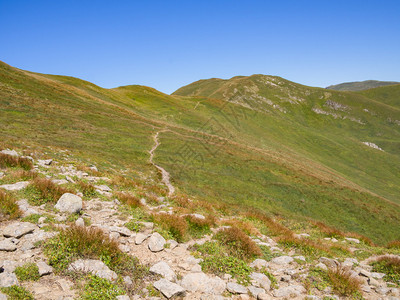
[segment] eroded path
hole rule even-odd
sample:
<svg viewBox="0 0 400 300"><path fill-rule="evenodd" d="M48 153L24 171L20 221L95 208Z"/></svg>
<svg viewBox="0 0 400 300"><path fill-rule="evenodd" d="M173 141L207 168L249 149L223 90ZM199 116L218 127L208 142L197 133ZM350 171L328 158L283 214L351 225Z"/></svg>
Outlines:
<svg viewBox="0 0 400 300"><path fill-rule="evenodd" d="M169 197L173 195L175 191L175 187L171 184L170 179L170 174L163 168L155 163L154 163L153 159L154 155L154 152L158 147L161 143L159 142L158 137L159 133L164 131L159 131L154 135L153 140L154 138L154 144L153 148L149 151L150 157L149 162L153 165L161 172L162 176L162 180L161 180L167 187L169 191L168 194Z"/></svg>

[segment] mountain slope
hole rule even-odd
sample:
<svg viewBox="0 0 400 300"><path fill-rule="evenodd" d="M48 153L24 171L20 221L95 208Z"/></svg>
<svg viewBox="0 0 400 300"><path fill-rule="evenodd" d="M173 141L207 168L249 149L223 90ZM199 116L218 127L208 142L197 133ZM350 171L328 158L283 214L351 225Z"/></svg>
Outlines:
<svg viewBox="0 0 400 300"><path fill-rule="evenodd" d="M168 171L179 193L184 193L215 203L226 203L236 207L255 207L270 214L278 214L296 222L311 219L319 220L343 230L353 231L369 236L379 243L400 238L396 228L400 225L398 176L400 161L398 148L400 137L399 126L387 119L399 120L399 109L359 94L343 93L307 87L274 77L258 75L235 78L231 81L212 80L211 87L205 82L195 89L207 92L184 96L182 91L171 96L143 86L129 86L112 89L105 89L76 78L39 74L16 69L0 62L0 135L3 146L16 145L43 148L48 146L67 149L109 171L120 168L143 173L152 183L160 181L157 172L149 162L149 152L154 143L153 138L157 131L160 144L155 152L154 161ZM380 151L364 145L363 141L377 143L385 151ZM365 107L375 115L364 112Z"/></svg>
<svg viewBox="0 0 400 300"><path fill-rule="evenodd" d="M360 91L378 87L382 86L393 85L399 84L399 82L387 81L367 80L366 81L354 82L348 82L329 86L325 89L328 89L342 91Z"/></svg>

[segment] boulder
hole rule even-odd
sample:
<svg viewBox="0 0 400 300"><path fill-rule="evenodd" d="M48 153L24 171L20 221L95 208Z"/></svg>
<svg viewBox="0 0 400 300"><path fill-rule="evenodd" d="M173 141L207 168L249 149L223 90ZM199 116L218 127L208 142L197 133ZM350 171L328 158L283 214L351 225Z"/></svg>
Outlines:
<svg viewBox="0 0 400 300"><path fill-rule="evenodd" d="M23 182L19 182L12 184L8 184L0 185L0 188L2 188L9 191L17 191L21 190L25 188L29 185L29 181L21 181Z"/></svg>
<svg viewBox="0 0 400 300"><path fill-rule="evenodd" d="M135 244L138 245L142 244L149 236L150 238L150 235L148 234L138 233L135 238Z"/></svg>
<svg viewBox="0 0 400 300"><path fill-rule="evenodd" d="M5 287L9 287L13 285L18 285L19 283L17 278L15 274L14 273L2 272L4 273L0 273L0 288Z"/></svg>
<svg viewBox="0 0 400 300"><path fill-rule="evenodd" d="M224 281L217 277L212 278L208 276L202 272L195 273L189 273L183 277L180 283L182 287L191 292L199 292L209 294L215 294L219 295L223 293L226 289L226 285Z"/></svg>
<svg viewBox="0 0 400 300"><path fill-rule="evenodd" d="M149 244L148 245L149 249L153 252L158 252L163 250L165 245L166 241L159 233L156 232L152 234L149 240Z"/></svg>
<svg viewBox="0 0 400 300"><path fill-rule="evenodd" d="M226 288L230 293L237 294L247 294L247 288L242 285L232 282L228 282L226 286Z"/></svg>
<svg viewBox="0 0 400 300"><path fill-rule="evenodd" d="M3 233L4 237L10 237L19 238L25 235L32 232L39 227L35 226L37 225L27 222L16 222L11 224L4 228Z"/></svg>
<svg viewBox="0 0 400 300"><path fill-rule="evenodd" d="M69 193L64 193L60 198L55 206L55 208L59 210L60 212L73 213L77 213L81 210L83 205L82 198L76 195Z"/></svg>
<svg viewBox="0 0 400 300"><path fill-rule="evenodd" d="M250 274L250 278L254 286L260 287L268 291L270 290L271 282L269 278L264 274L262 273L258 273L254 272Z"/></svg>
<svg viewBox="0 0 400 300"><path fill-rule="evenodd" d="M40 261L36 263L36 264L39 270L39 275L42 276L50 274L53 272L53 268L47 264L47 263L43 261Z"/></svg>
<svg viewBox="0 0 400 300"><path fill-rule="evenodd" d="M250 293L250 295L257 299L258 295L266 292L265 291L265 290L261 288L253 286L249 286L248 289Z"/></svg>
<svg viewBox="0 0 400 300"><path fill-rule="evenodd" d="M272 263L280 265L285 265L289 264L295 260L292 257L288 256L278 256L280 257L276 257L271 260Z"/></svg>
<svg viewBox="0 0 400 300"><path fill-rule="evenodd" d="M71 263L68 269L70 271L77 271L88 272L92 273L97 276L111 281L117 279L117 274L113 271L108 268L102 261L98 260L86 260L80 259L76 261L72 263Z"/></svg>
<svg viewBox="0 0 400 300"><path fill-rule="evenodd" d="M175 281L176 279L176 275L174 272L166 262L162 261L161 261L157 263L150 268L150 272L161 275L161 276L170 281Z"/></svg>
<svg viewBox="0 0 400 300"><path fill-rule="evenodd" d="M8 251L6 252L14 251L18 248L17 247L11 240L12 239L7 239L0 241L0 251Z"/></svg>
<svg viewBox="0 0 400 300"><path fill-rule="evenodd" d="M165 297L170 298L177 296L183 296L185 293L185 289L183 288L177 284L171 282L164 278L154 282L153 286L162 293Z"/></svg>

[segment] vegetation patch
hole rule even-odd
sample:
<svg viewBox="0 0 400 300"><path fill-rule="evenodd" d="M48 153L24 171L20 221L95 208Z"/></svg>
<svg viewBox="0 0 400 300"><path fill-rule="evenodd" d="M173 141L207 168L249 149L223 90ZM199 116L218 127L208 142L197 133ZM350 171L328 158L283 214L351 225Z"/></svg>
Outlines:
<svg viewBox="0 0 400 300"><path fill-rule="evenodd" d="M174 239L179 242L183 242L185 240L187 231L188 229L188 224L184 218L179 216L167 214L156 214L158 215L154 215L154 219L155 223L159 225L162 229L170 233Z"/></svg>
<svg viewBox="0 0 400 300"><path fill-rule="evenodd" d="M215 225L216 220L214 216L209 215L204 219L198 218L192 215L188 215L184 218L187 220L189 227L189 234L194 238L199 238L207 234L211 233L211 227Z"/></svg>
<svg viewBox="0 0 400 300"><path fill-rule="evenodd" d="M28 201L33 205L41 205L49 202L54 203L58 201L61 196L65 193L73 193L74 191L58 185L52 181L48 179L44 178L35 178L31 184L25 189L25 193L28 195Z"/></svg>
<svg viewBox="0 0 400 300"><path fill-rule="evenodd" d="M381 256L383 257L379 257L376 261L372 263L374 273L375 272L379 272L384 273L387 275L382 278L386 281L389 281L394 283L398 286L400 286L400 257L396 256Z"/></svg>
<svg viewBox="0 0 400 300"><path fill-rule="evenodd" d="M11 219L15 219L21 216L22 212L21 212L14 196L8 193L1 190L0 191L0 215L6 216L7 218Z"/></svg>
<svg viewBox="0 0 400 300"><path fill-rule="evenodd" d="M30 159L29 159L25 157L14 156L2 153L0 153L0 168L15 167L20 167L25 170L30 170L33 168L33 164Z"/></svg>
<svg viewBox="0 0 400 300"><path fill-rule="evenodd" d="M125 294L125 291L120 287L114 284L108 280L92 275L88 275L83 286L81 295L79 299L84 300L91 300L95 299L104 300L114 300L119 295Z"/></svg>
<svg viewBox="0 0 400 300"><path fill-rule="evenodd" d="M140 201L140 198L130 193L121 192L117 192L116 195L119 200L123 203L131 207L141 207L142 205Z"/></svg>
<svg viewBox="0 0 400 300"><path fill-rule="evenodd" d="M14 286L0 288L0 291L7 295L9 297L6 299L11 300L34 300L34 298L32 294L26 289L23 287L15 285L12 285Z"/></svg>
<svg viewBox="0 0 400 300"><path fill-rule="evenodd" d="M135 220L130 220L130 221L124 224L124 226L130 230L135 232L139 232L143 227L143 224L140 223Z"/></svg>
<svg viewBox="0 0 400 300"><path fill-rule="evenodd" d="M40 279L39 270L36 264L34 263L27 263L22 266L16 267L15 271L14 272L19 280L22 281L30 280L35 281L39 280Z"/></svg>
<svg viewBox="0 0 400 300"><path fill-rule="evenodd" d="M91 197L95 197L97 194L96 188L90 183L82 181L79 181L78 184L78 186L80 190L84 196L89 198Z"/></svg>

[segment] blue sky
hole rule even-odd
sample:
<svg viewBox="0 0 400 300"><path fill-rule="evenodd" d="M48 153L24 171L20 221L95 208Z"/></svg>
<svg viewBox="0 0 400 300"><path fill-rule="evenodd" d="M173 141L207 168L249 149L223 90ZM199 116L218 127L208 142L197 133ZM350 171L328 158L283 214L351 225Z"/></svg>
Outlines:
<svg viewBox="0 0 400 300"><path fill-rule="evenodd" d="M37 72L75 76L108 88L131 84L147 85L167 93L196 80L213 77L228 78L238 75L264 74L277 75L302 84L322 87L341 82L371 79L400 81L400 1L343 0L241 1L229 0L175 1L171 0L153 1L149 0L133 1L80 1L0 0L0 60L19 68Z"/></svg>

